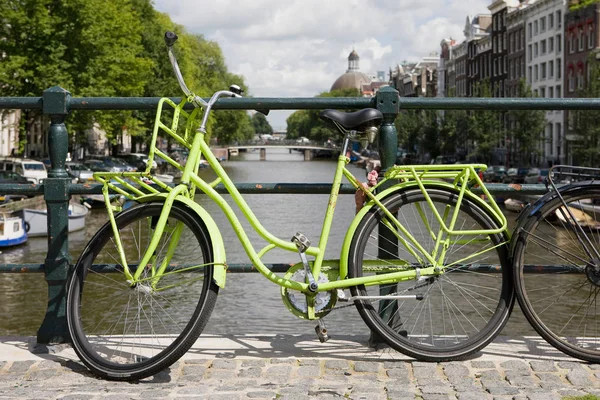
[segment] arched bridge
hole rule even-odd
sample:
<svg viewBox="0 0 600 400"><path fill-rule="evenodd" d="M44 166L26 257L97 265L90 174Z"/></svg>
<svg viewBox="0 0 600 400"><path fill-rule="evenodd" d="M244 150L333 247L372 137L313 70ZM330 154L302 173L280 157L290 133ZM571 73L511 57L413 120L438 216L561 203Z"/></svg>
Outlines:
<svg viewBox="0 0 600 400"><path fill-rule="evenodd" d="M317 157L335 157L340 153L341 149L337 147L326 146L307 143L284 142L278 143L274 142L262 143L258 143L254 143L231 145L223 149L228 154L220 154L221 159L224 155L228 160L229 157L238 155L240 151L254 150L257 149L260 151L260 160L262 161L266 160L266 154L268 149L279 149L284 148L288 149L290 153L294 151L304 152L304 160L307 161ZM217 148L212 150L216 152Z"/></svg>

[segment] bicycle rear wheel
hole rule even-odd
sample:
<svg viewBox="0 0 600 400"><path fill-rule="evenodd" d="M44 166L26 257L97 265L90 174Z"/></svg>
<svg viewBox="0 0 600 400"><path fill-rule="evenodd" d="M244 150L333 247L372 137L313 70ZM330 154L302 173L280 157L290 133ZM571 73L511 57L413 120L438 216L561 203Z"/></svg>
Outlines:
<svg viewBox="0 0 600 400"><path fill-rule="evenodd" d="M444 258L445 272L438 275L423 276L419 279L368 286L361 285L351 288L352 296L413 295L414 299L375 299L355 300L355 304L364 321L379 338L398 351L423 361L445 361L463 358L481 349L494 339L506 323L514 304L514 292L507 245L509 241L505 234L452 235ZM368 266L375 263L390 269L403 265L411 271L429 266L416 255L414 245L397 245L396 235L403 237L398 229L392 230L382 224L387 218L379 207L374 206L364 217L355 231L350 252L349 267L350 278L378 274L376 269ZM434 251L436 236L441 233L439 222L419 189L410 189L387 196L382 203L430 254ZM455 228L461 230L490 229L499 226L481 206L465 197L460 207ZM458 196L455 192L444 189L427 187L427 191L436 209L447 223L456 207ZM378 242L381 234L384 247Z"/></svg>
<svg viewBox="0 0 600 400"><path fill-rule="evenodd" d="M546 341L559 350L573 357L596 363L600 361L600 272L594 268L600 264L591 250L592 256L586 251L575 230L575 226L559 198L554 198L528 217L517 233L513 256L515 263L514 277L517 296L520 305L526 317L533 327ZM593 247L600 250L600 187L588 187L569 192L563 196L573 216L583 228Z"/></svg>
<svg viewBox="0 0 600 400"><path fill-rule="evenodd" d="M213 260L211 243L204 224L185 206L175 203L170 212L167 224L150 264L159 265L164 258L170 241L181 231L176 251L171 259L169 268L155 285L150 278L151 265L144 270L141 281L132 287L125 277L110 222L102 226L85 248L76 265L68 287L67 318L74 349L83 363L96 374L104 378L116 380L135 380L153 375L175 362L189 349L205 326L214 306L218 290L213 280ZM115 216L128 265L134 271L154 234L154 228L163 207L162 202L137 205Z"/></svg>

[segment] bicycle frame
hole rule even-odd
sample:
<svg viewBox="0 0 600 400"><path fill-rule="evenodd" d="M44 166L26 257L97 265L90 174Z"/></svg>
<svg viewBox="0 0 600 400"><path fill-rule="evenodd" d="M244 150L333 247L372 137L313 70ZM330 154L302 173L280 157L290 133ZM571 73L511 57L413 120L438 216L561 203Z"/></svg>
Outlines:
<svg viewBox="0 0 600 400"><path fill-rule="evenodd" d="M491 196L477 175L475 168L485 168L485 165L425 166L404 166L391 168L375 187L366 189L346 167L350 160L342 153L338 158L331 190L318 245L308 247L306 254L315 258L311 266L312 275L318 277L323 268L339 268L339 279L319 284L318 291L328 291L358 285L389 283L405 280L416 279L420 276L442 274L444 257L452 235L473 235L498 233L506 231L506 219L493 200L489 205L469 190L471 185L480 185L487 196ZM144 173L95 173L95 178L104 184L103 190L125 275L132 285L139 283L144 266L151 265L152 276L151 280L154 286L167 269L170 259L177 247L181 227L176 227L168 248L166 260L159 266L154 265L152 257L165 227L172 204L182 198L193 201L197 188L218 204L228 219L248 256L259 272L271 281L281 286L311 295L307 283L294 281L277 275L266 267L260 259L274 247L297 253L296 244L274 236L261 224L204 140L205 132L201 129L192 137L198 107L189 115L183 110L184 102L178 105L167 99L162 99L159 104L148 165L152 165L153 157L158 156L182 171L181 182L174 187L168 187L150 174L150 166ZM398 241L408 248L414 248L413 254L428 267L418 269L409 267L401 260L395 260L396 267L379 268L383 273L370 276L347 279L347 263L343 256L348 250L353 230L368 210L375 206L381 207L387 218L385 223L394 228ZM146 182L148 178L163 191L164 206L155 228L155 233L145 254L135 270L130 269L124 255L113 213L121 208L110 204L109 195L111 190L133 200L142 201L156 196L159 190ZM415 186L420 188L442 227L440 232L434 232L427 226L436 241L435 250L430 253L423 248L390 211L383 206L382 199L393 192ZM355 187L365 192L368 202L354 220L345 241L340 261L323 260L343 176ZM465 196L485 206L499 223L500 227L493 230L461 231L454 228L462 200ZM427 194L426 187L432 185L452 188L459 194L458 202L453 215L449 215L447 209L442 216L435 209L431 200ZM155 147L159 130L164 130L178 142L190 150L188 160L184 167ZM269 243L258 251L254 248L233 209L214 188L219 182L223 185L254 230ZM199 177L197 173L202 155L219 178L209 183ZM170 128L159 120L165 102L176 110ZM177 125L182 117L188 119L184 136L177 135ZM391 179L399 182L375 196L375 191ZM126 181L127 177L138 184L139 188ZM450 179L452 183L442 182L441 179ZM140 188L150 192L146 194Z"/></svg>

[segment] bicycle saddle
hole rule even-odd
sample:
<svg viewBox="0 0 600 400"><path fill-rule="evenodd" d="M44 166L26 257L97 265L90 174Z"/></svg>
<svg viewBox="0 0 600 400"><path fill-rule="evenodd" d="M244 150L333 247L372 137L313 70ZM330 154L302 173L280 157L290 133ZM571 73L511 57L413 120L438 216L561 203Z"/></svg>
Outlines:
<svg viewBox="0 0 600 400"><path fill-rule="evenodd" d="M382 114L379 110L372 108L368 108L353 112L345 112L329 109L324 110L320 113L320 117L324 119L328 119L336 122L346 130L356 130L360 131L360 127L368 123L368 126L379 125L382 119Z"/></svg>

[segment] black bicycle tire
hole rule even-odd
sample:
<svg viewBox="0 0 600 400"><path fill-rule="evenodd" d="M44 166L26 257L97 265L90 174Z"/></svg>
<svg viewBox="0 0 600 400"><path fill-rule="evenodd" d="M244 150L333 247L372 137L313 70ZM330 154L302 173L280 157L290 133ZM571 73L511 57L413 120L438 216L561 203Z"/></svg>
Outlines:
<svg viewBox="0 0 600 400"><path fill-rule="evenodd" d="M130 381L142 379L153 375L170 366L185 354L197 339L206 325L214 307L219 289L213 279L214 266L210 265L205 267L202 291L199 295L193 316L184 329L170 346L155 356L139 363L130 365L121 365L106 361L93 350L81 326L79 303L81 291L81 281L87 273L85 266L86 260L91 256L95 257L113 234L111 225L108 221L96 233L84 249L75 266L68 285L67 306L67 321L74 350L84 364L95 374L105 379L121 381ZM213 262L212 247L205 225L191 209L177 202L172 205L171 215L178 215L182 218L186 219L203 248L207 263ZM136 220L159 214L163 207L163 203L146 203L134 206L116 215L115 220L118 226L123 226Z"/></svg>
<svg viewBox="0 0 600 400"><path fill-rule="evenodd" d="M496 248L502 265L502 281L500 295L495 312L484 330L461 346L451 349L426 348L405 339L399 334L391 330L380 318L377 311L367 302L355 299L355 304L362 318L372 331L391 347L402 353L418 360L439 362L463 359L482 349L498 335L508 320L515 302L515 295L512 283L512 275L510 261L508 255L508 237L503 233L492 235L496 243L505 242ZM361 253L369 236L370 228L377 220L382 211L374 205L358 225L353 237L349 258L349 277L362 276ZM461 208L484 225L486 229L495 228L499 225L488 212L471 200L464 198ZM420 189L409 189L394 193L384 199L383 204L387 208L397 203L403 204L420 201L425 199ZM455 204L458 194L454 191L444 188L428 188L427 192L433 201ZM364 286L350 287L353 296L364 294L365 290Z"/></svg>
<svg viewBox="0 0 600 400"><path fill-rule="evenodd" d="M558 350L572 357L595 363L600 363L600 351L588 352L563 340L550 328L542 320L534 309L528 296L523 277L525 264L524 260L529 236L545 218L563 205L559 197L554 196L544 204L538 207L536 211L525 219L516 231L513 253L514 267L514 280L517 299L525 317L538 334L548 343ZM570 203L577 199L583 199L595 196L600 198L600 187L589 186L572 189L567 193L563 194L563 198L566 203Z"/></svg>

